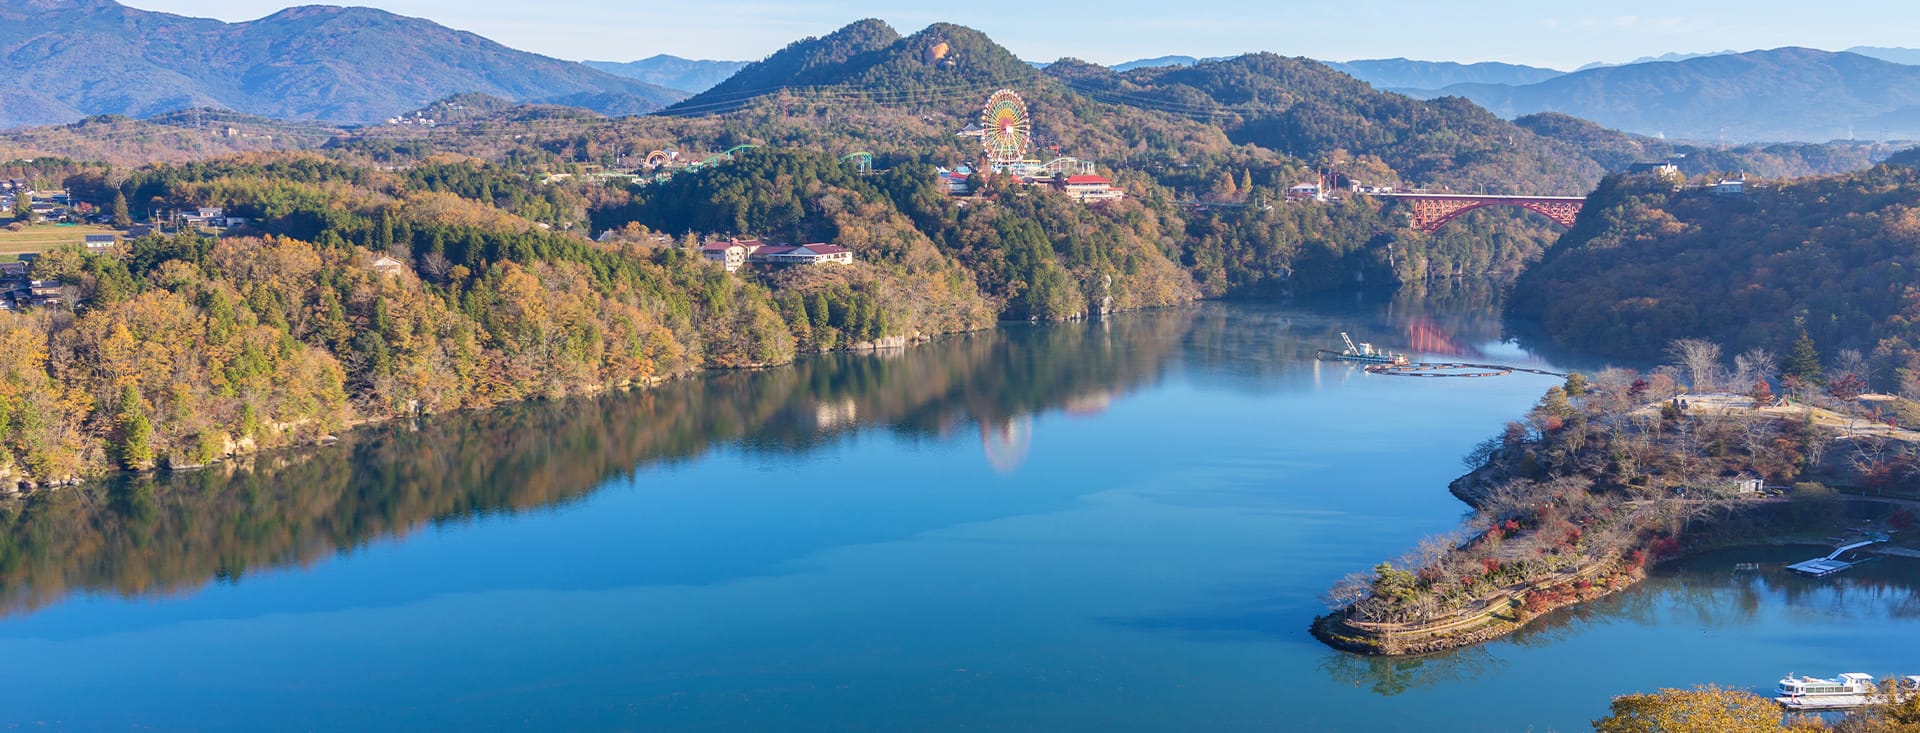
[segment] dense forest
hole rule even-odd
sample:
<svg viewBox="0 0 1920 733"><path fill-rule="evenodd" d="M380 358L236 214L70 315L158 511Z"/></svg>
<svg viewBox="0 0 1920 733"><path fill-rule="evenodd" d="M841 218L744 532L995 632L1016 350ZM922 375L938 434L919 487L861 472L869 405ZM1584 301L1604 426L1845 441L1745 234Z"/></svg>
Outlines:
<svg viewBox="0 0 1920 733"><path fill-rule="evenodd" d="M1892 389L1920 360L1920 280L1913 274L1920 247L1920 154L1904 153L1867 171L1841 176L1749 184L1742 195L1719 195L1712 188L1686 187L1674 179L1651 176L1619 176L1608 179L1592 195L1578 225L1517 281L1510 306L1515 314L1538 319L1548 334L1559 343L1623 357L1652 358L1678 338L1709 338L1735 351L1758 346L1784 355L1804 332L1829 357L1851 348L1870 357L1875 387Z"/></svg>
<svg viewBox="0 0 1920 733"><path fill-rule="evenodd" d="M65 283L76 309L44 308L0 318L9 347L0 382L6 469L26 480L59 481L109 468L197 465L251 449L313 440L358 421L487 405L664 379L693 369L788 362L817 313L822 333L854 323L860 304L850 293L822 290L815 311L782 312L768 284L731 276L684 248L665 246L646 232L598 243L512 213L565 218L579 203L515 174L480 164L427 164L399 174L312 157L280 155L141 169L104 189L161 208L214 204L254 220L249 236L148 235L107 254L60 248L37 258L35 275ZM887 336L899 329L868 319L846 341ZM947 330L976 329L991 319L978 310L946 321ZM86 172L72 176L74 191L88 190Z"/></svg>

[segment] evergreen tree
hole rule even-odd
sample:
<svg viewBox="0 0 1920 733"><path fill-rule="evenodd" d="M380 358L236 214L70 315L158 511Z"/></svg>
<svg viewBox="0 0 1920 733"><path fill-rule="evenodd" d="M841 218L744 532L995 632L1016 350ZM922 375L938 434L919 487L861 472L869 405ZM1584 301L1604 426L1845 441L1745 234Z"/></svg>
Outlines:
<svg viewBox="0 0 1920 733"><path fill-rule="evenodd" d="M123 387L118 407L116 421L119 438L116 454L121 467L132 470L143 470L154 467L155 459L153 445L154 428L145 413L140 394L132 384Z"/></svg>
<svg viewBox="0 0 1920 733"><path fill-rule="evenodd" d="M116 191L110 207L111 220L114 227L123 228L131 227L132 222L128 202L123 192Z"/></svg>
<svg viewBox="0 0 1920 733"><path fill-rule="evenodd" d="M1798 334L1783 364L1783 374L1794 376L1806 381L1818 383L1822 378L1822 369L1819 354L1805 326L1804 317L1796 317L1794 321Z"/></svg>
<svg viewBox="0 0 1920 733"><path fill-rule="evenodd" d="M30 218L31 212L31 203L32 199L31 194L23 191L16 193L14 200L13 215L15 219L24 221Z"/></svg>

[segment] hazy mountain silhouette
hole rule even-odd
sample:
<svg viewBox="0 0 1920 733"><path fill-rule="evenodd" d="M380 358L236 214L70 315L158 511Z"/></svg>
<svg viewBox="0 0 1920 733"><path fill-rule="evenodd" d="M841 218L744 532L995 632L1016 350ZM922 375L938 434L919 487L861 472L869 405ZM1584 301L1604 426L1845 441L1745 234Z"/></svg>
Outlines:
<svg viewBox="0 0 1920 733"><path fill-rule="evenodd" d="M139 10L108 0L0 0L0 56L9 72L0 77L0 126L69 122L91 115L118 114L141 117L187 108L212 107L284 118L361 122L382 119L456 93L480 92L514 100L573 104L612 114L644 113L685 96L673 90L604 73L573 63L508 48L477 35L374 9L309 6L291 8L254 21L235 23Z"/></svg>

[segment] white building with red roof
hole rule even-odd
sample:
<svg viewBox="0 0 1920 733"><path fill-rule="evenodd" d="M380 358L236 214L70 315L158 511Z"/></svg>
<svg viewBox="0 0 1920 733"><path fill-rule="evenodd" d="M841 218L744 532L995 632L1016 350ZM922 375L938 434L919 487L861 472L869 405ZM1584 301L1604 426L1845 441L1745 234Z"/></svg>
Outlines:
<svg viewBox="0 0 1920 733"><path fill-rule="evenodd" d="M750 256L752 262L776 265L850 264L854 261L852 251L842 246L824 243L815 243L797 246L783 245L762 247Z"/></svg>
<svg viewBox="0 0 1920 733"><path fill-rule="evenodd" d="M1098 175L1087 174L1057 177L1052 180L1053 185L1081 202L1121 200L1125 195L1124 191L1113 184L1109 179Z"/></svg>

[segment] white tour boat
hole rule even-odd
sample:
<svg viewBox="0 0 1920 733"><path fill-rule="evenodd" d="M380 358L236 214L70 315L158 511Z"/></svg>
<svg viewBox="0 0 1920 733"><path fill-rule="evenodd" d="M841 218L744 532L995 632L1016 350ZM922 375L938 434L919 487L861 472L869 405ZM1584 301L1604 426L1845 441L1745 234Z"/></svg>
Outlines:
<svg viewBox="0 0 1920 733"><path fill-rule="evenodd" d="M1793 710L1827 710L1853 708L1871 704L1880 693L1874 675L1862 673L1845 673L1831 679L1789 675L1779 681L1776 702Z"/></svg>

